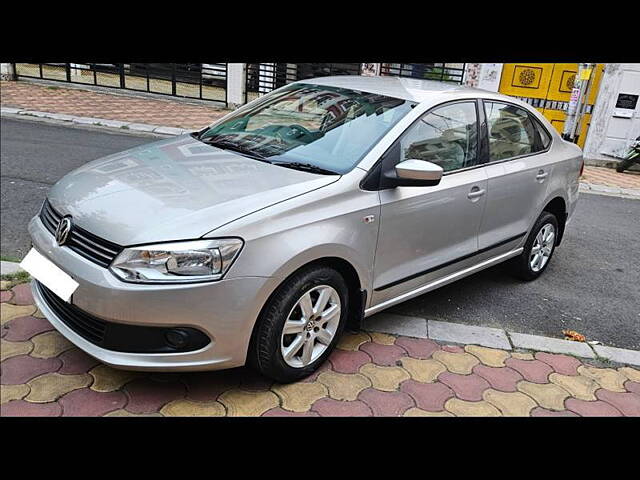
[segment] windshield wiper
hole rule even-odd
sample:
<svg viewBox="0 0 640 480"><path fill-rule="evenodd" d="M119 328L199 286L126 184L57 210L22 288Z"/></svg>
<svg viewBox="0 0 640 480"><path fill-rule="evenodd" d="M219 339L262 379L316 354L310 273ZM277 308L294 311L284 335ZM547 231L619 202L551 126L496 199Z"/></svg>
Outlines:
<svg viewBox="0 0 640 480"><path fill-rule="evenodd" d="M242 146L234 142L217 141L213 140L201 139L201 141L209 145L217 147L222 149L234 151L235 152L253 159L272 164L273 162L257 153Z"/></svg>
<svg viewBox="0 0 640 480"><path fill-rule="evenodd" d="M309 163L297 162L271 162L276 165L294 169L298 170L307 171L311 173L315 173L327 175L339 175L339 173L334 171L317 166Z"/></svg>

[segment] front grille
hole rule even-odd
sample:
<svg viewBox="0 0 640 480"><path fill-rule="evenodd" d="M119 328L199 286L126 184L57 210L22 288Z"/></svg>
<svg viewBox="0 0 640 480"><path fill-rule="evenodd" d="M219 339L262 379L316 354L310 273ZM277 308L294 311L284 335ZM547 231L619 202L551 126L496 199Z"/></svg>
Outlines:
<svg viewBox="0 0 640 480"><path fill-rule="evenodd" d="M39 281L35 280L35 285L43 301L59 320L84 339L104 349L118 352L139 353L165 353L188 352L198 350L209 344L211 340L206 334L197 329L189 327L165 327L133 325L111 322L100 319L61 299ZM168 334L179 332L187 340L181 345L172 344L168 339Z"/></svg>
<svg viewBox="0 0 640 480"><path fill-rule="evenodd" d="M120 246L96 236L77 226L73 225L66 242L64 245L85 258L103 267L108 267L115 258L122 250ZM40 213L40 218L47 229L54 236L62 215L55 211L47 199Z"/></svg>
<svg viewBox="0 0 640 480"><path fill-rule="evenodd" d="M106 328L106 322L95 317L89 315L71 304L64 301L41 283L36 280L36 284L41 294L43 299L59 319L65 323L70 329L87 340L95 344L99 345L103 342Z"/></svg>

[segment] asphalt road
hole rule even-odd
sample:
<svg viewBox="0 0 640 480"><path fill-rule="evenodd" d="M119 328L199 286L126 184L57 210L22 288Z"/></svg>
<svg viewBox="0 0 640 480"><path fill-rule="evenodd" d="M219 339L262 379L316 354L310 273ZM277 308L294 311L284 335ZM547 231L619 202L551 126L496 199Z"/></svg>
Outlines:
<svg viewBox="0 0 640 480"><path fill-rule="evenodd" d="M513 331L561 338L563 329L575 330L604 344L624 348L640 349L640 201L584 193L561 246L556 252L545 274L534 282L524 283L512 278L504 266L497 266L392 308L390 312L468 324L505 328ZM22 257L30 247L26 226L30 218L36 214L50 186L67 172L91 160L154 140L149 137L139 137L18 120L1 119L1 238L3 255Z"/></svg>

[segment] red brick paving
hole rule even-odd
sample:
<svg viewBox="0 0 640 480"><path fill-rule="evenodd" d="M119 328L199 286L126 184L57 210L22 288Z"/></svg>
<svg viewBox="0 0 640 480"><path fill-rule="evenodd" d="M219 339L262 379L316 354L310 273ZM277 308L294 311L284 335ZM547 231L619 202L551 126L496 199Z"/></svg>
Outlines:
<svg viewBox="0 0 640 480"><path fill-rule="evenodd" d="M372 410L363 402L358 400L354 401L340 401L329 398L324 398L315 402L312 407L312 410L318 413L322 416L349 417L353 417L372 416Z"/></svg>
<svg viewBox="0 0 640 480"><path fill-rule="evenodd" d="M11 303L18 305L30 305L34 304L34 300L32 295L31 288L30 284L26 283L15 286L12 290L13 292L13 297Z"/></svg>
<svg viewBox="0 0 640 480"><path fill-rule="evenodd" d="M488 381L493 389L505 392L513 392L517 391L516 384L523 379L522 375L516 371L508 367L490 367L482 364L478 364L473 368L473 372Z"/></svg>
<svg viewBox="0 0 640 480"><path fill-rule="evenodd" d="M366 353L362 351L348 351L337 349L333 351L329 358L334 371L341 373L350 374L357 373L364 364L372 362L371 357Z"/></svg>
<svg viewBox="0 0 640 480"><path fill-rule="evenodd" d="M640 416L640 397L634 393L628 393L614 392L604 389L599 389L596 393L596 397L600 400L607 402L615 407L626 416Z"/></svg>
<svg viewBox="0 0 640 480"><path fill-rule="evenodd" d="M45 112L138 123L142 123L190 129L200 128L210 124L229 111L215 106L191 104L175 99L155 99L133 96L125 91L110 93L104 93L61 86L55 89L24 81L2 81L0 85L0 100L3 106Z"/></svg>
<svg viewBox="0 0 640 480"><path fill-rule="evenodd" d="M368 353L374 363L384 366L395 366L398 360L408 353L402 348L396 345L385 345L372 342L368 342L360 346L360 350Z"/></svg>
<svg viewBox="0 0 640 480"><path fill-rule="evenodd" d="M152 413L157 411L164 405L172 400L184 397L186 392L184 384L177 382L163 383L146 379L141 379L135 380L127 384L124 388L129 398L126 408L130 413Z"/></svg>
<svg viewBox="0 0 640 480"><path fill-rule="evenodd" d="M395 344L405 349L410 356L417 359L429 359L435 351L440 350L440 346L432 340L403 337L398 337Z"/></svg>
<svg viewBox="0 0 640 480"><path fill-rule="evenodd" d="M316 417L321 416L317 412L313 411L301 412L295 412L289 411L278 407L267 411L261 416L266 417L310 417L308 416Z"/></svg>
<svg viewBox="0 0 640 480"><path fill-rule="evenodd" d="M567 409L585 417L598 416L622 416L619 410L607 403L599 400L595 401L586 401L575 398L569 398L564 402Z"/></svg>
<svg viewBox="0 0 640 480"><path fill-rule="evenodd" d="M509 358L504 362L507 366L519 372L523 376L525 380L535 383L548 383L548 374L553 373L553 369L545 363L538 360L524 360L513 358Z"/></svg>
<svg viewBox="0 0 640 480"><path fill-rule="evenodd" d="M569 411L556 411L550 410L540 407L536 407L529 413L533 417L578 417L579 415L573 412Z"/></svg>
<svg viewBox="0 0 640 480"><path fill-rule="evenodd" d="M627 381L624 385L626 390L627 390L636 394L640 396L640 383L632 381Z"/></svg>
<svg viewBox="0 0 640 480"><path fill-rule="evenodd" d="M439 381L451 388L459 399L469 401L478 401L482 400L482 393L491 386L485 379L480 376L475 374L463 375L447 372L443 372L438 377L438 381Z"/></svg>
<svg viewBox="0 0 640 480"><path fill-rule="evenodd" d="M220 372L207 372L191 373L184 376L183 380L186 385L187 390L186 397L191 400L203 402L216 400L220 394L227 390L238 387L240 382L235 372L224 371Z"/></svg>
<svg viewBox="0 0 640 480"><path fill-rule="evenodd" d="M405 411L414 406L414 402L408 394L401 392L384 392L371 388L363 390L359 395L357 399L366 403L371 409L375 416L401 416Z"/></svg>
<svg viewBox="0 0 640 480"><path fill-rule="evenodd" d="M44 404L27 402L23 400L14 400L0 406L0 414L3 416L14 417L12 416L27 417L39 417L60 416L62 412L62 409L60 405L56 403L48 403Z"/></svg>
<svg viewBox="0 0 640 480"><path fill-rule="evenodd" d="M88 388L83 388L68 393L58 400L63 409L63 416L101 416L124 407L127 401L126 396L121 392L110 392L106 393L100 392L96 392Z"/></svg>
<svg viewBox="0 0 640 480"><path fill-rule="evenodd" d="M442 347L442 350L452 353L464 353L465 351L463 347L455 345L446 345Z"/></svg>
<svg viewBox="0 0 640 480"><path fill-rule="evenodd" d="M580 361L573 357L561 354L552 354L544 352L536 352L535 358L551 366L555 372L565 375L578 375L577 368L581 365Z"/></svg>
<svg viewBox="0 0 640 480"><path fill-rule="evenodd" d="M100 364L98 360L92 357L80 350L74 348L63 353L58 357L62 362L62 366L58 371L58 373L68 375L74 375L86 373L96 366Z"/></svg>
<svg viewBox="0 0 640 480"><path fill-rule="evenodd" d="M57 358L49 358L45 359L37 358L26 355L20 355L9 358L2 362L2 373L0 383L3 385L10 385L23 384L36 377L48 373L56 372L62 364L61 360Z"/></svg>
<svg viewBox="0 0 640 480"><path fill-rule="evenodd" d="M1 291L0 294L0 302L4 303L5 302L9 302L13 295L11 291L7 290L9 291Z"/></svg>
<svg viewBox="0 0 640 480"><path fill-rule="evenodd" d="M16 342L29 340L34 336L44 332L53 330L55 328L45 319L38 318L36 317L29 316L13 319L5 324L6 333L4 337L6 340Z"/></svg>
<svg viewBox="0 0 640 480"><path fill-rule="evenodd" d="M418 408L429 411L440 411L444 410L444 405L447 400L455 396L453 390L441 383L436 383L426 384L417 382L413 380L407 380L401 384L400 390L410 395L414 400Z"/></svg>
<svg viewBox="0 0 640 480"><path fill-rule="evenodd" d="M613 169L607 168L586 166L581 181L585 182L613 187L640 189L640 172L625 171L624 173L618 173Z"/></svg>

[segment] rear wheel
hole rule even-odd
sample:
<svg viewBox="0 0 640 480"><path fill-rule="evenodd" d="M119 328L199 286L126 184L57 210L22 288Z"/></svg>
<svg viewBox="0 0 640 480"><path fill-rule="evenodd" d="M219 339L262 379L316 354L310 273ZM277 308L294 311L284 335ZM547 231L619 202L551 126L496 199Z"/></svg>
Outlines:
<svg viewBox="0 0 640 480"><path fill-rule="evenodd" d="M551 213L545 211L540 215L526 241L521 255L513 260L514 272L516 276L524 280L529 281L536 279L545 271L553 255L557 241L559 229L557 218Z"/></svg>
<svg viewBox="0 0 640 480"><path fill-rule="evenodd" d="M346 322L348 299L348 288L342 276L336 271L327 267L316 266L302 270L289 279L277 290L261 314L249 354L250 364L264 375L283 383L293 382L311 374L324 362L334 348Z"/></svg>

